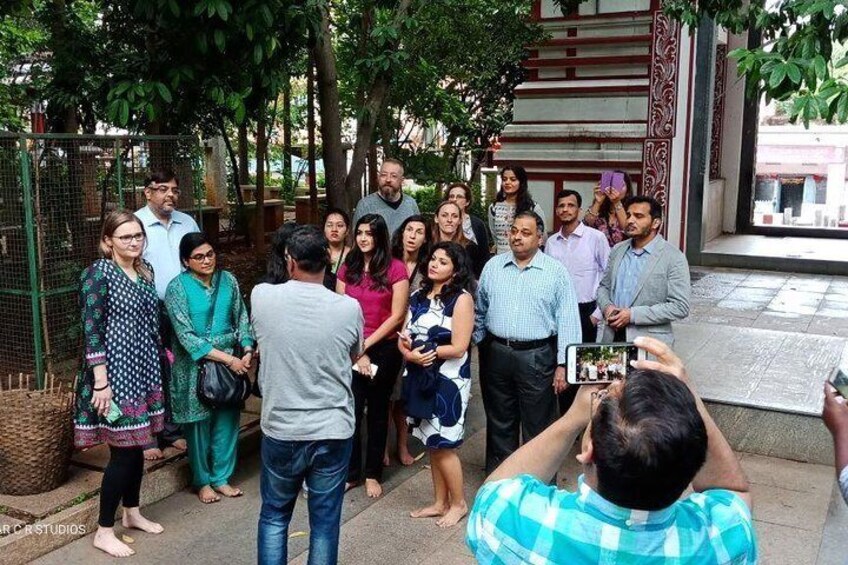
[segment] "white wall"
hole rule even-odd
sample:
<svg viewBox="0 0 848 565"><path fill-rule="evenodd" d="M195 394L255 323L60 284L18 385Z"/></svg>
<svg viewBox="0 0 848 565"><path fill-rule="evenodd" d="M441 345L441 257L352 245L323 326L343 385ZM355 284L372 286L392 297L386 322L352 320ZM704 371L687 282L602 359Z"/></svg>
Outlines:
<svg viewBox="0 0 848 565"><path fill-rule="evenodd" d="M726 73L725 108L724 113L722 139L722 151L720 167L720 176L725 179L724 194L723 219L723 231L727 233L733 233L737 232L736 219L738 204L740 176L739 178L742 140L742 125L745 96L745 80L737 76L736 65L734 61L728 59ZM739 35L728 35L728 52L747 45L747 34Z"/></svg>

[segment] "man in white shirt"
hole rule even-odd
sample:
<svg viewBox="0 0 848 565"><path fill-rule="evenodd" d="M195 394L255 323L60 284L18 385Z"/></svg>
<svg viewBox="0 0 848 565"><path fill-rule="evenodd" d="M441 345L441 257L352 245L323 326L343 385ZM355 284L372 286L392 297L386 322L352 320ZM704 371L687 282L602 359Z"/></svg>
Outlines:
<svg viewBox="0 0 848 565"><path fill-rule="evenodd" d="M558 193L555 212L562 225L560 229L549 237L545 247L545 252L565 266L571 276L579 302L582 336L583 342L595 342L597 333L597 324L602 315L596 308L597 289L607 266L610 250L606 236L601 232L582 223L580 216L582 201L581 194L572 190L563 190Z"/></svg>
<svg viewBox="0 0 848 565"><path fill-rule="evenodd" d="M180 190L177 177L172 170L158 170L151 173L145 181L144 193L148 204L134 213L143 224L147 239L143 257L152 265L154 273L154 282L160 301L160 333L164 346L170 349L172 334L170 321L165 311L163 302L168 284L181 272L182 266L179 257L179 245L184 235L200 231L198 225L192 217L175 209L180 195ZM164 456L160 447L172 445L183 452L186 448L180 426L171 422L169 388L170 374L168 363L163 361L163 386L166 408L166 424L158 442L145 447L145 459L151 460L160 459Z"/></svg>
<svg viewBox="0 0 848 565"><path fill-rule="evenodd" d="M610 249L606 236L599 231L584 224L579 217L583 199L578 192L566 189L558 192L555 212L561 223L560 230L551 235L547 241L544 252L566 267L571 277L577 296L583 342L595 342L597 335L597 325L602 315L596 305L597 290L607 266ZM576 387L570 387L558 395L560 413L565 414L572 403L576 392ZM591 380L598 378L596 369Z"/></svg>

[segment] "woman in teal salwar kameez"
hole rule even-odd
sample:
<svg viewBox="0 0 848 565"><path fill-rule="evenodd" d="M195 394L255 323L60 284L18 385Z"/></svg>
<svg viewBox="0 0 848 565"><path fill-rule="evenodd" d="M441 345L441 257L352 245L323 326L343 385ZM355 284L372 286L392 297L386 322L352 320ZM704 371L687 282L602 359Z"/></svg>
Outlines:
<svg viewBox="0 0 848 565"><path fill-rule="evenodd" d="M200 402L197 394L198 362L205 358L220 362L241 374L250 369L255 343L246 308L235 277L230 273L216 268L215 252L204 233L192 233L184 236L180 244L180 259L186 270L168 284L165 302L176 338L173 344L174 361L170 386L171 402L174 421L183 425L194 485L203 503L218 502L220 494L231 497L240 496L242 491L228 483L235 467L240 415L240 408L211 409Z"/></svg>

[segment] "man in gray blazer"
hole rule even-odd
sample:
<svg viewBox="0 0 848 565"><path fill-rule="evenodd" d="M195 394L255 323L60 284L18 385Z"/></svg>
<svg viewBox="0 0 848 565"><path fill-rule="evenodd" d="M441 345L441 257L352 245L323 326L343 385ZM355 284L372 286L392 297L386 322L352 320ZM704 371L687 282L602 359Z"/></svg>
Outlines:
<svg viewBox="0 0 848 565"><path fill-rule="evenodd" d="M674 342L672 321L688 317L691 288L688 262L683 253L665 240L658 232L662 224L662 207L655 199L644 196L634 196L626 204L627 222L624 233L631 238L620 243L611 250L607 269L599 285L597 302L605 321L604 329L599 334L599 342L632 342L637 336L644 335L658 339L670 345Z"/></svg>

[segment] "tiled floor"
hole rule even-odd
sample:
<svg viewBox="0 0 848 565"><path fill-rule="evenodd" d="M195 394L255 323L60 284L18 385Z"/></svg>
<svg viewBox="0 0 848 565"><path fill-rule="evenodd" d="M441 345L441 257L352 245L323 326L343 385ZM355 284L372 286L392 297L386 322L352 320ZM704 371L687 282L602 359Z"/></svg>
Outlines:
<svg viewBox="0 0 848 565"><path fill-rule="evenodd" d="M831 238L778 237L758 235L734 234L725 234L712 240L705 245L704 252L708 253L753 256L795 259L802 259L810 261L839 261L848 255L848 240Z"/></svg>
<svg viewBox="0 0 848 565"><path fill-rule="evenodd" d="M848 337L848 278L841 277L724 269L713 269L694 267L692 271L692 292L691 313L687 322L716 324L809 333L833 336Z"/></svg>

